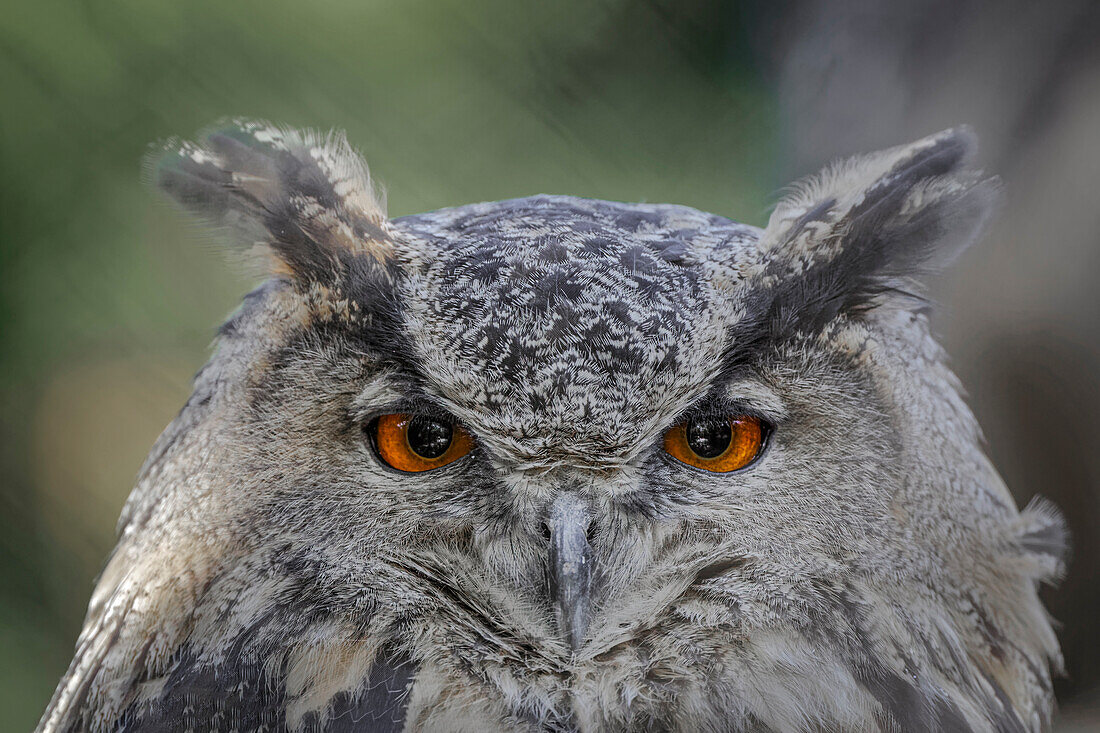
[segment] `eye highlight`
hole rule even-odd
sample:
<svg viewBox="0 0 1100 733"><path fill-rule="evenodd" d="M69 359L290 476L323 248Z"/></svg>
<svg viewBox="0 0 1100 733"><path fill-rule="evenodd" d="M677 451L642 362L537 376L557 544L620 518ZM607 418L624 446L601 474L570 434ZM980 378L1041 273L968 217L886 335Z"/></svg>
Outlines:
<svg viewBox="0 0 1100 733"><path fill-rule="evenodd" d="M674 458L688 465L713 472L726 473L748 466L758 458L763 449L767 432L765 425L761 419L746 414L727 417L702 417L690 418L674 426L665 433L663 446L665 451Z"/></svg>
<svg viewBox="0 0 1100 733"><path fill-rule="evenodd" d="M394 469L405 472L421 472L443 467L467 455L473 449L473 439L467 432L455 423L426 415L406 413L393 413L380 416L369 427L376 453L382 461Z"/></svg>

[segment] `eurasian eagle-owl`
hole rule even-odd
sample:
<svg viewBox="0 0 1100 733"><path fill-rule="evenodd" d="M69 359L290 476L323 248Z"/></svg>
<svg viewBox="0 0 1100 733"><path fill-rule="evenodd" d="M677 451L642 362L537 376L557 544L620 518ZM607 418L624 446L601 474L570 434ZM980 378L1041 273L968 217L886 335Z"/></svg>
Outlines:
<svg viewBox="0 0 1100 733"><path fill-rule="evenodd" d="M1024 731L1048 726L1060 653L1036 585L1061 573L1065 530L1055 510L1041 503L1020 512L981 448L978 428L933 337L915 278L940 267L980 234L998 186L967 167L970 133L959 129L830 167L787 193L763 230L685 207L537 196L388 219L363 163L342 138L238 121L194 143L170 144L153 166L158 184L191 211L233 231L270 275L221 329L214 355L195 379L194 394L151 451L121 518L119 541L95 589L74 659L44 716L39 730L528 731Z"/></svg>

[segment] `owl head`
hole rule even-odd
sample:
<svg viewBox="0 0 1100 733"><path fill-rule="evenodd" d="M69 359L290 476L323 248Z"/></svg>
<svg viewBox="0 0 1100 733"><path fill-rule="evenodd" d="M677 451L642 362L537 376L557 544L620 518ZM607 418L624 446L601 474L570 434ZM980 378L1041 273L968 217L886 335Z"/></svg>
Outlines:
<svg viewBox="0 0 1100 733"><path fill-rule="evenodd" d="M152 166L157 183L186 208L231 234L269 276L220 330L214 356L196 377L194 395L154 448L122 516L120 541L98 585L73 665L44 720L44 730L131 724L321 730L368 718L384 730L1038 730L1049 721L1059 648L1035 588L1061 572L1065 530L1055 510L1041 503L1020 512L982 450L979 430L930 331L919 278L941 268L980 234L997 194L998 183L968 168L972 136L962 128L835 165L789 189L763 230L682 206L614 203L563 196L535 196L390 219L361 159L338 137L238 121L196 143L171 143Z"/></svg>

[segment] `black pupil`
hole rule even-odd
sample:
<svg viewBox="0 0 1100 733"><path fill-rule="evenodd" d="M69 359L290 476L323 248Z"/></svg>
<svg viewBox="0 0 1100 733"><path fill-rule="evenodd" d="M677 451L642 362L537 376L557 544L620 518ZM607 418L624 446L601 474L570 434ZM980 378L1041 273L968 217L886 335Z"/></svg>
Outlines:
<svg viewBox="0 0 1100 733"><path fill-rule="evenodd" d="M697 419L688 423L686 430L686 440L689 447L694 453L702 458L715 458L727 450L732 440L732 431L729 420L715 419Z"/></svg>
<svg viewBox="0 0 1100 733"><path fill-rule="evenodd" d="M433 419L429 417L417 416L411 420L408 427L407 436L409 447L419 456L426 459L433 459L438 458L446 452L452 442L453 434L453 428L450 424Z"/></svg>

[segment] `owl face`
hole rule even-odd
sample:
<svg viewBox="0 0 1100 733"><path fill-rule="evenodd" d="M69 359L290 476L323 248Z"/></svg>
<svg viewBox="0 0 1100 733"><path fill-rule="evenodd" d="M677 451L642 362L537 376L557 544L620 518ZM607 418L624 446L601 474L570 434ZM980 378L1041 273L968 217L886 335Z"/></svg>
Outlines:
<svg viewBox="0 0 1100 733"><path fill-rule="evenodd" d="M857 533L848 524L882 513L882 502L859 489L867 479L839 480L841 464L881 477L893 473L882 407L859 368L826 341L801 345L812 353L797 373L815 387L834 386L829 402L811 393L795 405L799 384L768 371L768 359L740 350L733 326L746 317L747 274L758 261L759 230L683 207L626 205L561 197L538 197L404 218L394 223L420 255L401 295L412 366L425 392L419 411L461 424L479 447L465 467L395 478L395 482L451 484L443 506L474 529L476 554L469 560L501 583L500 590L552 608L558 627L544 630L580 648L590 620L603 625L665 574L689 581L693 564L705 576L752 553L777 564ZM666 437L680 426L703 426L746 417L762 423L758 454L773 438L777 447L765 459L734 471L708 470L704 461L679 460L665 447ZM830 530L801 539L767 519L785 515L793 500L806 508L805 523ZM585 567L575 598L558 599L567 564ZM823 492L819 475L796 487L800 466L817 461L834 476ZM837 440L821 427L856 419ZM559 502L573 509L572 524L555 520ZM714 453L723 453L734 436L720 435ZM690 537L690 559L678 552L683 537ZM738 551L734 558L724 557L732 540ZM564 628L579 606L584 616ZM837 507L861 506L860 511L837 513Z"/></svg>
<svg viewBox="0 0 1100 733"><path fill-rule="evenodd" d="M122 519L127 528L92 602L90 640L113 627L120 642L62 686L44 722L125 716L147 722L253 719L291 730L311 730L368 713L398 730L471 729L591 730L1037 729L1050 713L1049 664L1058 664L1057 643L1035 593L1036 582L1061 572L1061 527L1057 514L1039 504L1021 515L980 449L977 428L930 333L913 277L943 262L978 235L995 185L964 168L969 136L952 131L830 169L787 195L764 231L688 208L538 196L387 220L364 167L343 141L242 122L198 145L175 145L158 170L158 182L182 203L261 242L274 274L224 327L215 358L197 378L195 396L155 449Z"/></svg>

